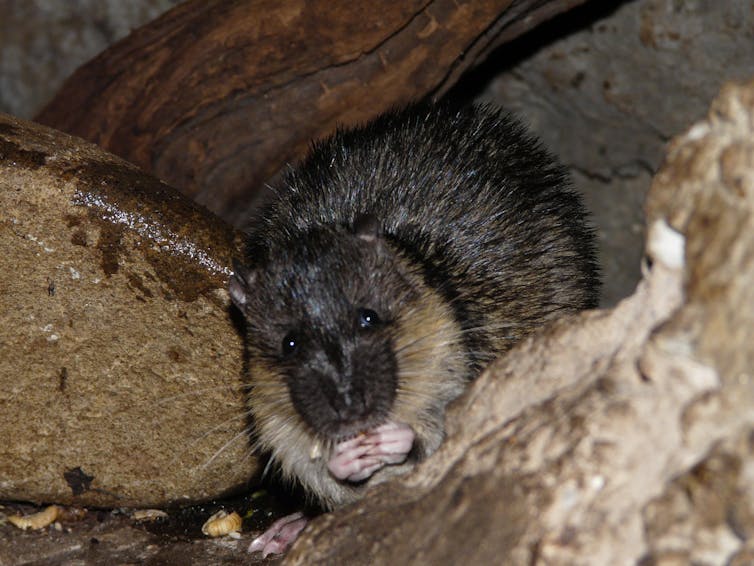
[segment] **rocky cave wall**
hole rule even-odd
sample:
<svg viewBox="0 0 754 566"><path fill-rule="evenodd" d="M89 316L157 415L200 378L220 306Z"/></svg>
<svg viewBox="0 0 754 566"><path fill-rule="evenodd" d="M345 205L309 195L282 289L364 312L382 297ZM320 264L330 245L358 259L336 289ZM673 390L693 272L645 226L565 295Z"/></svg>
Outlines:
<svg viewBox="0 0 754 566"><path fill-rule="evenodd" d="M151 20L179 2L179 0L140 0L127 2L90 0L71 0L64 2L53 0L33 0L21 2L5 0L0 3L2 14L0 21L0 111L20 117L30 119L52 98L63 82L74 70L111 44L125 36L133 29Z"/></svg>

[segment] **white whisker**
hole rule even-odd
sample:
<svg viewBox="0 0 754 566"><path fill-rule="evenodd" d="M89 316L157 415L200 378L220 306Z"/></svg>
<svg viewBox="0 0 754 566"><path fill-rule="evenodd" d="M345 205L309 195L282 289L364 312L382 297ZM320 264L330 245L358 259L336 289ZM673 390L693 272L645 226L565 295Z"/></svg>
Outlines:
<svg viewBox="0 0 754 566"><path fill-rule="evenodd" d="M202 470L206 470L217 457L231 445L235 443L239 438L248 436L246 428L240 432L234 435L213 454L201 467Z"/></svg>
<svg viewBox="0 0 754 566"><path fill-rule="evenodd" d="M193 388L189 391L172 395L161 397L155 404L162 405L171 403L177 400L184 399L189 397L202 395L208 392L226 389L230 391L233 391L237 389L244 390L252 388L250 384L220 384L209 387L201 388L197 389Z"/></svg>

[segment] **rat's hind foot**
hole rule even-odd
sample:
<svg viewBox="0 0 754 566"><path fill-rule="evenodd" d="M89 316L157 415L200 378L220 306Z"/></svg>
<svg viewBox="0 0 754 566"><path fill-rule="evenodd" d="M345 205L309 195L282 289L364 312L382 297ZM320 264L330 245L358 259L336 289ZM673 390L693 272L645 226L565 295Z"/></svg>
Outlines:
<svg viewBox="0 0 754 566"><path fill-rule="evenodd" d="M369 478L375 472L386 465L399 464L405 460L413 445L416 433L407 425L402 423L388 422L366 433L338 444L328 464L328 469L337 479L355 482Z"/></svg>
<svg viewBox="0 0 754 566"><path fill-rule="evenodd" d="M297 538L308 522L308 520L302 513L298 512L286 516L276 521L263 533L251 542L247 552L262 551L263 558L271 554L281 554L287 551Z"/></svg>

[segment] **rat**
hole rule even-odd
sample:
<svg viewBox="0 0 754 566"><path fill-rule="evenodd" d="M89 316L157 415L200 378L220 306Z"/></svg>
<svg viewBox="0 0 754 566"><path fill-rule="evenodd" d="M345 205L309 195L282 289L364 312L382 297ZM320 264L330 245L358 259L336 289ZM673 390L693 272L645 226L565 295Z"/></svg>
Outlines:
<svg viewBox="0 0 754 566"><path fill-rule="evenodd" d="M482 368L525 336L562 315L598 306L599 282L593 230L566 171L514 117L489 105L474 105L454 110L446 105L416 104L316 142L300 164L288 171L274 199L259 210L249 227L244 263L235 262L228 292L245 319L250 391L248 397L256 448L268 453L286 479L298 482L325 511L358 500L369 487L405 472L434 452L443 441L445 407L465 390ZM249 551L284 552L304 527L307 519L300 513L281 519L251 544Z"/></svg>

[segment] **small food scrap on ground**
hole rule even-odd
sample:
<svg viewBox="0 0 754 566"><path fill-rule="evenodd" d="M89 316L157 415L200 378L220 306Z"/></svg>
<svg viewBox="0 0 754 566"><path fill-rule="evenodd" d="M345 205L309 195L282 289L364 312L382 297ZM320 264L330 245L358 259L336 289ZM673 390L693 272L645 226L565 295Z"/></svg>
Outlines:
<svg viewBox="0 0 754 566"><path fill-rule="evenodd" d="M8 517L8 521L15 526L23 530L31 529L38 530L46 527L52 524L60 517L62 512L61 508L55 505L51 505L41 511L26 516L14 515Z"/></svg>
<svg viewBox="0 0 754 566"><path fill-rule="evenodd" d="M231 513L221 510L214 514L206 521L202 527L202 533L211 537L218 537L228 535L232 536L233 533L236 533L241 530L242 520L239 514L235 511Z"/></svg>
<svg viewBox="0 0 754 566"><path fill-rule="evenodd" d="M132 512L131 514L131 518L136 521L141 522L151 522L160 519L169 517L167 513L161 510L155 509L140 509Z"/></svg>

